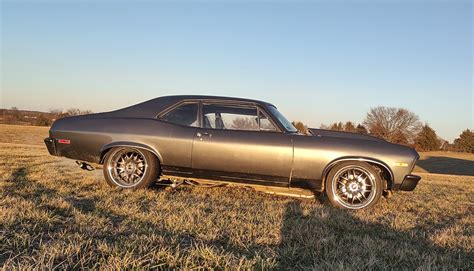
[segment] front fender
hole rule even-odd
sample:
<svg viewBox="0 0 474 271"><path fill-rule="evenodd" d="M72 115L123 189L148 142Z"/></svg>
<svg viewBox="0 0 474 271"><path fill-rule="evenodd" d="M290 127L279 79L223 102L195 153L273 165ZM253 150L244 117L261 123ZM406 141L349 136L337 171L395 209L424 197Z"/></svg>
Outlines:
<svg viewBox="0 0 474 271"><path fill-rule="evenodd" d="M350 161L359 161L366 162L370 164L374 164L381 167L387 175L389 179L390 180L386 180L391 184L392 184L394 180L394 176L392 171L390 167L385 163L377 159L369 157L347 156L345 157L341 157L333 160L328 164L327 164L322 173L321 179L323 180L323 186L326 177L330 170L337 164L341 162Z"/></svg>

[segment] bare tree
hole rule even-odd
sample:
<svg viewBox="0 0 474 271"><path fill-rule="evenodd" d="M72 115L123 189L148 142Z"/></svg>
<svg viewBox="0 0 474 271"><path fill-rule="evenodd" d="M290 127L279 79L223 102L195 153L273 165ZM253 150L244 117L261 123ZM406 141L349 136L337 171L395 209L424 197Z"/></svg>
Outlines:
<svg viewBox="0 0 474 271"><path fill-rule="evenodd" d="M295 128L301 133L303 134L307 134L308 133L308 129L307 124L306 126L303 122L299 121L293 121L292 123Z"/></svg>
<svg viewBox="0 0 474 271"><path fill-rule="evenodd" d="M69 108L66 112L67 115L69 116L73 116L82 115L81 112L81 110L77 108Z"/></svg>
<svg viewBox="0 0 474 271"><path fill-rule="evenodd" d="M50 126L52 122L52 120L44 115L45 114L40 114L37 118L35 124L39 126Z"/></svg>
<svg viewBox="0 0 474 271"><path fill-rule="evenodd" d="M405 144L413 143L414 139L420 130L421 124L417 115L405 109L379 106L371 109L367 114L364 125L369 131L369 133L377 137L382 138L390 142Z"/></svg>
<svg viewBox="0 0 474 271"><path fill-rule="evenodd" d="M230 127L233 129L242 130L257 130L259 129L258 124L258 122L249 117L237 117L232 120L232 123Z"/></svg>
<svg viewBox="0 0 474 271"><path fill-rule="evenodd" d="M89 110L84 110L80 112L82 113L80 114L84 115L93 114L93 111Z"/></svg>
<svg viewBox="0 0 474 271"><path fill-rule="evenodd" d="M366 134L368 134L368 132L366 128L366 127L361 124L358 124L356 128L357 133Z"/></svg>
<svg viewBox="0 0 474 271"><path fill-rule="evenodd" d="M49 112L50 113L54 115L59 115L63 114L63 110L61 109L50 109Z"/></svg>
<svg viewBox="0 0 474 271"><path fill-rule="evenodd" d="M50 113L59 117L74 116L90 114L94 113L90 110L81 110L77 108L70 108L66 110L65 111L61 109L50 109L49 112Z"/></svg>

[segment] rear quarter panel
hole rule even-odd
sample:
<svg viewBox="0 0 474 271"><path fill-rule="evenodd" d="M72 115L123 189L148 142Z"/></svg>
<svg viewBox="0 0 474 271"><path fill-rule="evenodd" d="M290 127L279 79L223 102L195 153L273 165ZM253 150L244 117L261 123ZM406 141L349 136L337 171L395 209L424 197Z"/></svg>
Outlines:
<svg viewBox="0 0 474 271"><path fill-rule="evenodd" d="M195 128L191 127L184 127L176 126L154 119L107 118L93 119L77 117L60 119L54 124L50 131L50 137L58 139L66 139L70 140L70 144L57 144L57 149L58 155L74 159L87 161L96 163L100 161L101 150L106 146L115 142L131 142L148 146L160 155L160 162L167 165L191 167L191 156L192 142Z"/></svg>

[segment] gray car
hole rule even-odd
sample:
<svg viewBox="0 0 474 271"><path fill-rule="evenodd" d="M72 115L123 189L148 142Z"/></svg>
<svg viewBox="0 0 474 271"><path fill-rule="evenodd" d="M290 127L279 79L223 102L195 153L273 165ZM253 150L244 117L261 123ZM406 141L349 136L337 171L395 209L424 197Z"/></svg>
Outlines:
<svg viewBox="0 0 474 271"><path fill-rule="evenodd" d="M50 154L87 162L103 164L103 172L106 180L111 186L134 189L148 187L159 179L168 178L187 180L206 180L219 183L235 183L267 187L296 188L324 192L334 206L351 209L359 209L374 205L384 193L389 194L395 190L412 191L416 186L421 177L410 174L419 156L415 150L366 135L315 129L310 129L310 135L300 134L290 122L270 103L248 99L208 96L166 96L147 101L130 107L111 112L63 118L54 122L45 141Z"/></svg>

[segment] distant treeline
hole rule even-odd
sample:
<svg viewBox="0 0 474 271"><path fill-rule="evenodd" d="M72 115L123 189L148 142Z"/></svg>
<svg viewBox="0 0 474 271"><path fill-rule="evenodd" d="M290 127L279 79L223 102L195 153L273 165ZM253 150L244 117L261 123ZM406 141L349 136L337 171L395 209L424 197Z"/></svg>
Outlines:
<svg viewBox="0 0 474 271"><path fill-rule="evenodd" d="M428 123L422 123L416 114L405 109L379 106L373 108L368 112L364 121L358 124L350 121L333 123L329 125L322 124L319 128L324 129L366 134L386 140L393 143L401 144L410 146L420 151L435 151L439 150L450 151L457 151L474 153L474 132L469 129L462 131L458 138L456 138L452 144L438 136ZM294 121L293 124L301 133L308 133L308 127L303 123L299 121Z"/></svg>
<svg viewBox="0 0 474 271"><path fill-rule="evenodd" d="M371 109L367 114L365 120L361 123L357 124L351 121L333 123L329 125L321 125L321 129L342 131L366 134L389 141L393 143L408 145L420 151L434 151L438 150L451 151L458 151L474 153L474 132L469 129L462 131L458 138L451 143L439 137L433 129L426 123L422 124L416 114L405 109L379 106ZM69 116L83 115L94 113L89 110L82 110L75 108L71 108L66 110L54 109L44 112L20 110L13 106L11 109L0 109L0 123L26 125L49 126L57 119ZM293 124L301 133L308 134L308 128L305 124L299 121L294 121Z"/></svg>
<svg viewBox="0 0 474 271"><path fill-rule="evenodd" d="M57 109L53 109L48 112L29 111L25 110L20 110L15 107L10 108L12 109L0 109L0 123L9 124L28 125L45 126L49 126L57 119L69 116L74 116L79 115L90 114L93 112L89 110L84 111L76 108L72 108L65 110Z"/></svg>

